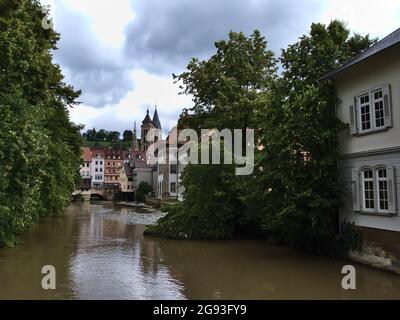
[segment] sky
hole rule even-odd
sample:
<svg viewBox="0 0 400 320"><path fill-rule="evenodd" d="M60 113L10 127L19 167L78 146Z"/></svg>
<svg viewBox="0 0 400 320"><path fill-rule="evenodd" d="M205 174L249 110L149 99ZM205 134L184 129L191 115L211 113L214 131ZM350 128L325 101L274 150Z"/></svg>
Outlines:
<svg viewBox="0 0 400 320"><path fill-rule="evenodd" d="M156 104L163 129L168 129L174 124L183 108L192 106L191 96L179 95L178 85L173 83L172 74L182 73L193 56L204 60L215 52L214 42L226 38L229 31L242 31L249 36L255 28L260 30L267 39L269 48L277 55L289 44L296 42L299 37L307 33L312 22L328 23L333 19L344 20L352 31L381 38L400 27L400 1L396 0L255 0L41 0L42 4L51 6L50 14L55 29L62 35L53 59L61 66L66 82L81 90L80 105L70 109L71 121L85 125L85 130L92 128L121 131L132 129L135 121L140 125L148 107L152 115Z"/></svg>

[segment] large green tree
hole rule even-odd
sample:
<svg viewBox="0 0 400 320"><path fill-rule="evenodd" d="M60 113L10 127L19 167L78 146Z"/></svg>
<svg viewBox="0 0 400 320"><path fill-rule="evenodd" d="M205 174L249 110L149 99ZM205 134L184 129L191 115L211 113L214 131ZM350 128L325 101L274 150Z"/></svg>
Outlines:
<svg viewBox="0 0 400 320"><path fill-rule="evenodd" d="M196 129L225 129L244 129L253 127L253 115L258 106L263 104L261 92L267 92L276 75L276 60L272 51L267 48L267 42L259 31L254 31L250 37L246 37L243 33L229 32L229 40L223 40L215 42L216 52L209 60L202 61L193 58L187 67L187 71L179 75L174 75L175 81L181 84L182 94L188 94L193 96L194 107L183 111L181 125ZM187 114L195 115L187 118Z"/></svg>
<svg viewBox="0 0 400 320"><path fill-rule="evenodd" d="M39 2L32 0L9 0L0 2L0 115L0 189L0 245L13 245L17 241L18 235L41 216L49 214L60 214L69 203L71 193L79 176L80 152L81 139L79 132L81 128L69 122L68 107L77 104L76 100L80 94L71 87L65 84L59 66L52 62L52 51L56 49L56 45L59 35L51 28L44 27L45 13Z"/></svg>
<svg viewBox="0 0 400 320"><path fill-rule="evenodd" d="M274 82L272 89L268 94L266 106L257 110L256 114L260 131L260 141L264 148L258 155L258 165L252 191L247 199L250 210L254 212L263 212L263 223L265 230L278 240L289 244L324 253L330 253L340 246L336 241L334 223L337 218L336 213L341 204L341 189L339 184L338 163L340 156L338 152L338 133L344 126L337 118L335 112L336 94L333 82L319 81L322 76L338 67L360 51L370 46L374 40L358 35L351 36L349 31L344 24L338 21L333 21L327 26L320 24L312 24L310 33L301 37L299 41L283 51L280 60L283 67L282 76Z"/></svg>
<svg viewBox="0 0 400 320"><path fill-rule="evenodd" d="M177 82L181 83L182 94L189 94L193 96L194 107L184 111L179 122L180 126L197 130L204 129L241 129L254 128L254 111L260 108L265 102L265 94L269 89L276 76L276 61L273 54L267 47L267 43L259 31L255 31L252 35L247 37L242 33L231 32L228 39L215 42L216 53L207 60L203 61L194 58L189 64L186 72L174 77ZM231 237L245 227L249 225L255 225L253 218L246 217L246 211L242 208L241 187L246 177L238 178L235 174L234 165L217 165L198 165L188 166L184 171L182 183L185 189L184 200L182 204L175 207L171 213L161 220L158 226L150 228L152 234L158 234L174 238L217 239Z"/></svg>

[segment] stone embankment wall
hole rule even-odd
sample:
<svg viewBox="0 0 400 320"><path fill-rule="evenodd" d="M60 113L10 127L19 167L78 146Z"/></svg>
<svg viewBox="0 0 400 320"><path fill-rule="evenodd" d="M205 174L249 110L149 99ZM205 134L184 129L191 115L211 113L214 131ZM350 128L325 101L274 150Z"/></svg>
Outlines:
<svg viewBox="0 0 400 320"><path fill-rule="evenodd" d="M389 271L394 272L400 275L400 233L398 232L369 228L360 228L363 235L363 243L360 251L350 251L350 258L355 261L361 263L373 266L373 267Z"/></svg>

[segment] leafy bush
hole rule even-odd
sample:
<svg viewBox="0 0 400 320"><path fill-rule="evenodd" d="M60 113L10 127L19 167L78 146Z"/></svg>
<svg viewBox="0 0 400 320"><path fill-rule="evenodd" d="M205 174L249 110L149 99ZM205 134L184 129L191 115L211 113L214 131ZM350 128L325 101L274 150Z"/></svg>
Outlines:
<svg viewBox="0 0 400 320"><path fill-rule="evenodd" d="M213 240L233 237L238 206L236 198L235 185L234 167L227 165L189 165L185 170L182 178L185 188L184 201L169 208L169 213L163 218L159 220L158 225L152 226L147 229L146 234L148 234L177 239L196 239Z"/></svg>
<svg viewBox="0 0 400 320"><path fill-rule="evenodd" d="M141 182L136 192L136 201L139 202L144 202L145 200L145 196L146 196L151 192L153 191L153 187L149 184L146 182Z"/></svg>
<svg viewBox="0 0 400 320"><path fill-rule="evenodd" d="M347 259L350 250L360 250L362 242L362 235L360 231L356 229L355 224L347 221L343 221L341 225L341 229L340 234L336 239L335 245L332 249L332 255L338 258L343 259Z"/></svg>

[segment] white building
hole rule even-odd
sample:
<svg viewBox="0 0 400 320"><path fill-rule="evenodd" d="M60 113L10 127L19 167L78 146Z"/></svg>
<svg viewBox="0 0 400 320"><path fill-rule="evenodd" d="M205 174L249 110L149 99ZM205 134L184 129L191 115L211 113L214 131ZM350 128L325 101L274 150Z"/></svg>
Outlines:
<svg viewBox="0 0 400 320"><path fill-rule="evenodd" d="M339 142L343 160L341 164L341 180L347 192L345 204L341 211L341 218L353 222L362 230L365 242L380 248L375 252L381 252L378 259L390 269L400 269L400 219L399 215L400 191L400 28L370 48L366 50L348 62L339 69L328 74L324 78L334 80L338 94L337 115L348 127L340 133ZM375 250L370 249L370 254Z"/></svg>
<svg viewBox="0 0 400 320"><path fill-rule="evenodd" d="M181 180L181 176L185 166L177 161L179 149L184 143L180 141L177 144L177 129L175 126L171 131L165 142L162 149L158 151L159 153L159 158L165 159L164 163L157 165L157 177L158 175L157 183L156 196L160 199L175 199L181 201L183 200L183 186Z"/></svg>
<svg viewBox="0 0 400 320"><path fill-rule="evenodd" d="M83 163L80 167L80 174L82 178L81 188L85 188L86 189L91 187L91 163L92 161L90 148L84 147L82 149L81 147Z"/></svg>
<svg viewBox="0 0 400 320"><path fill-rule="evenodd" d="M104 156L104 150L102 149L92 149L91 151L92 155L91 168L92 183L92 187L97 188L102 188L104 183L104 165L105 161Z"/></svg>

